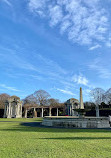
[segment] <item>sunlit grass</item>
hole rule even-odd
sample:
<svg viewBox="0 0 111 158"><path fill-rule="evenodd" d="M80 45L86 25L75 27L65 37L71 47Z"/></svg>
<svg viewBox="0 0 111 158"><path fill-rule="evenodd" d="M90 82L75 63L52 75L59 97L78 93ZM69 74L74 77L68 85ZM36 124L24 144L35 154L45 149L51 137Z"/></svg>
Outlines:
<svg viewBox="0 0 111 158"><path fill-rule="evenodd" d="M14 118L0 118L0 121L4 121L8 122L6 121L11 122L9 121L13 122L11 121L16 122L35 122L42 121L42 118L16 118L18 119Z"/></svg>
<svg viewBox="0 0 111 158"><path fill-rule="evenodd" d="M104 130L96 129L98 130L90 129L92 130L86 129L73 129L43 128L26 126L21 122L29 122L40 121L40 119L0 119L0 121L9 121L7 122L0 122L0 158L79 158L110 158L111 156L111 134L110 130Z"/></svg>

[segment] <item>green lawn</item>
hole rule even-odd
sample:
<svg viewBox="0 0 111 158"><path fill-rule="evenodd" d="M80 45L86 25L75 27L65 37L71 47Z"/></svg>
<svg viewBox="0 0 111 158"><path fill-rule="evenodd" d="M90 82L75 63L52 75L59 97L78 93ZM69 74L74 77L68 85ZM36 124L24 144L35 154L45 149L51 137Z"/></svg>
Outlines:
<svg viewBox="0 0 111 158"><path fill-rule="evenodd" d="M5 122L0 122L0 158L111 158L111 131L109 130L100 130L78 129L55 129L47 128L29 127L24 125L24 122L36 122L42 120L40 119L0 119L0 121L4 121Z"/></svg>

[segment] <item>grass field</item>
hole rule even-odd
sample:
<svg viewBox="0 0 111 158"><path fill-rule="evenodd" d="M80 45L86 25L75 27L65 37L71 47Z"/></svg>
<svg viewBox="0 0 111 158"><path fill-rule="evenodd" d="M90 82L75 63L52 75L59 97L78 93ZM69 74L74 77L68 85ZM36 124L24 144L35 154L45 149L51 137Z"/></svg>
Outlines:
<svg viewBox="0 0 111 158"><path fill-rule="evenodd" d="M41 121L41 119L0 119L0 121L4 121L5 122L0 122L0 158L111 158L111 131L109 130L79 129L64 129L50 128L30 127L26 126L21 122L34 122Z"/></svg>

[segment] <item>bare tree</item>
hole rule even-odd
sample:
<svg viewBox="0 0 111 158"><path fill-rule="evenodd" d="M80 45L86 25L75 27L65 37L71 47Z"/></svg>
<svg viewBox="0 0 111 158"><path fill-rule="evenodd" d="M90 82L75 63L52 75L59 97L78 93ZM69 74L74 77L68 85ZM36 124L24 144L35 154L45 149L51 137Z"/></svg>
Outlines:
<svg viewBox="0 0 111 158"><path fill-rule="evenodd" d="M85 109L94 109L95 108L95 104L92 102L87 101L85 102L84 103Z"/></svg>
<svg viewBox="0 0 111 158"><path fill-rule="evenodd" d="M110 104L111 104L111 92L108 96L108 98L107 103Z"/></svg>
<svg viewBox="0 0 111 158"><path fill-rule="evenodd" d="M43 90L39 90L37 91L36 91L32 94L28 96L24 99L23 100L23 106L25 110L30 109L33 107L37 107L41 105L44 106L42 105L47 105L48 103L48 98L51 96L48 94L49 93Z"/></svg>
<svg viewBox="0 0 111 158"><path fill-rule="evenodd" d="M32 94L28 96L24 99L23 100L23 104L37 104L37 98L33 96L35 95Z"/></svg>
<svg viewBox="0 0 111 158"><path fill-rule="evenodd" d="M60 104L58 99L50 98L49 100L48 98L47 104L52 107L60 106L58 105Z"/></svg>
<svg viewBox="0 0 111 158"><path fill-rule="evenodd" d="M47 101L50 96L49 93L44 90L37 90L39 91L35 91L33 95L37 100L37 102L39 105L43 105L42 106L47 104Z"/></svg>
<svg viewBox="0 0 111 158"><path fill-rule="evenodd" d="M96 107L96 117L99 117L99 106L103 101L104 103L104 95L105 91L103 89L99 88L96 88L92 90L90 94L91 96L91 100L95 103Z"/></svg>
<svg viewBox="0 0 111 158"><path fill-rule="evenodd" d="M107 104L111 104L111 88L107 90L104 95L106 105Z"/></svg>
<svg viewBox="0 0 111 158"><path fill-rule="evenodd" d="M10 97L8 94L4 93L2 94L0 94L0 109L4 109L5 108L5 104L6 100Z"/></svg>

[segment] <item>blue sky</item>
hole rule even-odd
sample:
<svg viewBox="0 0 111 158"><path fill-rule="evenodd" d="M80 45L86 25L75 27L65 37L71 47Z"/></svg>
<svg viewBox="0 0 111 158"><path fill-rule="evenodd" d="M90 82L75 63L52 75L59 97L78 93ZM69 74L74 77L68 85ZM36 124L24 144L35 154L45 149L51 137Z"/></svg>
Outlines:
<svg viewBox="0 0 111 158"><path fill-rule="evenodd" d="M60 99L60 101L65 101L68 99L73 97L79 99L79 88L83 87L83 97L85 101L90 99L89 94L90 90L96 87L100 87L106 90L111 87L111 8L111 0L40 0L0 0L0 93L7 93L11 95L16 95L23 98L37 90L42 89L46 90L54 98Z"/></svg>

